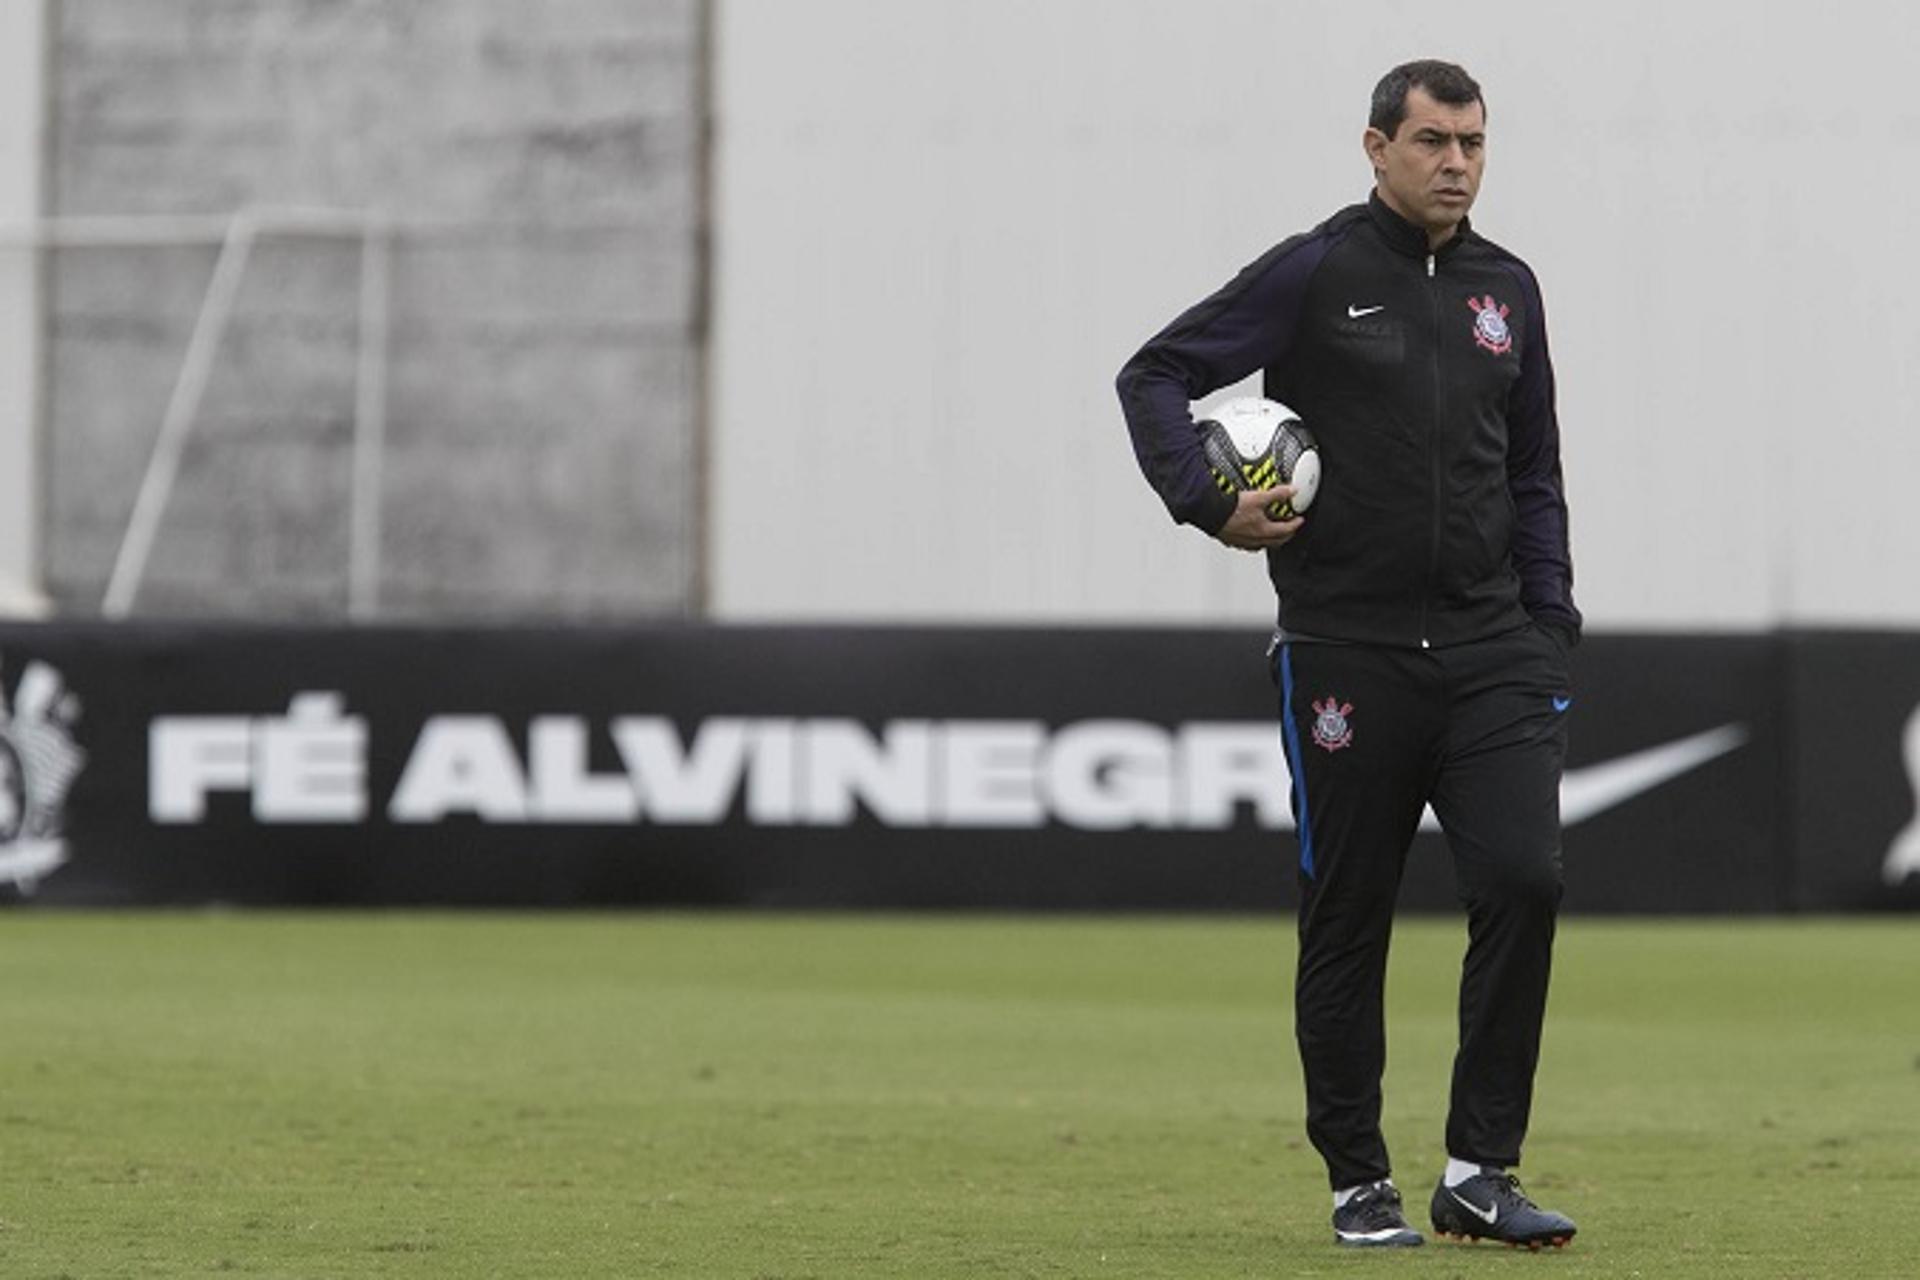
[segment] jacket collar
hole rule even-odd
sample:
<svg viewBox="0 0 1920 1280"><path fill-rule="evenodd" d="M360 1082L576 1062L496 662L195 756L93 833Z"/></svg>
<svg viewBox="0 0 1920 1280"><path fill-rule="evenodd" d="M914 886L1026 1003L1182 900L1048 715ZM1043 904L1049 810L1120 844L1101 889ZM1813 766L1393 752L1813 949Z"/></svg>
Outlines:
<svg viewBox="0 0 1920 1280"><path fill-rule="evenodd" d="M1369 194L1367 206L1370 217L1390 246L1411 256L1425 258L1430 253L1426 229L1408 221L1387 205L1376 189ZM1472 234L1470 220L1463 215L1455 234L1436 251L1438 256L1448 256Z"/></svg>

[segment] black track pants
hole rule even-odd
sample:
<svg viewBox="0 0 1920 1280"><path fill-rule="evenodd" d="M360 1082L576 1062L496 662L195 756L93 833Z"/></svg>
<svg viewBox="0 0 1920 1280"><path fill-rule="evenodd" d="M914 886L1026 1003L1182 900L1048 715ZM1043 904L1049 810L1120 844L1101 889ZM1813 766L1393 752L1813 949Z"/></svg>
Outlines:
<svg viewBox="0 0 1920 1280"><path fill-rule="evenodd" d="M1470 929L1460 994L1460 1032L1446 1133L1447 1155L1486 1164L1516 1166L1528 1123L1562 882L1558 794L1566 745L1567 666L1559 645L1542 631L1529 627L1490 640L1434 651L1291 641L1273 655L1300 842L1300 954L1296 985L1296 1033L1306 1079L1308 1131L1337 1189L1389 1176L1390 1162L1379 1124L1385 1049L1382 998L1392 916L1409 845L1429 802L1446 833Z"/></svg>

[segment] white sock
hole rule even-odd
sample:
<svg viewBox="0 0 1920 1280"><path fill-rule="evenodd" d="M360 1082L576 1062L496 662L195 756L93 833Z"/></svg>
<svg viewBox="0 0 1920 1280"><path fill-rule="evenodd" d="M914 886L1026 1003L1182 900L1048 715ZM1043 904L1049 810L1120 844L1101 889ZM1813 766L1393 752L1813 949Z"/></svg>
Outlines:
<svg viewBox="0 0 1920 1280"><path fill-rule="evenodd" d="M1344 1207L1354 1196L1377 1183L1367 1183L1340 1189L1333 1192L1333 1204L1336 1209ZM1381 1182L1391 1185L1391 1179L1382 1179Z"/></svg>
<svg viewBox="0 0 1920 1280"><path fill-rule="evenodd" d="M1455 1187L1484 1172L1502 1172L1496 1166L1486 1166L1449 1157L1443 1177L1443 1185L1447 1187Z"/></svg>

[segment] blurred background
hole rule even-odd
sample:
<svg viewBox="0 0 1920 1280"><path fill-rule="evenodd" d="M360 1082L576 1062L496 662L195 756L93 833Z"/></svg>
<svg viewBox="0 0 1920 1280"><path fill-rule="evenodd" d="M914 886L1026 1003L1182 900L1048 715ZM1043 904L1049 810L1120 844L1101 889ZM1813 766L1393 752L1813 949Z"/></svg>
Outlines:
<svg viewBox="0 0 1920 1280"><path fill-rule="evenodd" d="M1430 54L1462 60L1487 88L1492 150L1477 226L1531 260L1546 286L1559 380L1580 600L1594 628L1750 629L1813 624L1920 625L1920 508L1906 492L1920 465L1904 170L1914 112L1904 72L1920 48L1920 23L1892 2L1790 9L1751 23L1729 6L1482 4L1467 19L1392 0L1359 8L1246 0L882 3L878 0L571 0L536 6L501 0L16 0L0 14L0 580L12 608L97 616L119 562L123 612L188 617L1256 622L1271 610L1262 575L1167 522L1127 450L1110 380L1141 340L1265 249L1367 191L1359 138L1371 83L1393 62Z"/></svg>
<svg viewBox="0 0 1920 1280"><path fill-rule="evenodd" d="M1258 565L1170 522L1133 465L1111 379L1147 336L1271 245L1367 194L1360 140L1370 87L1386 67L1419 55L1462 61L1486 86L1491 161L1474 223L1536 267L1550 308L1579 598L1613 707L1665 708L1695 732L1742 723L1754 787L1795 769L1790 752L1872 751L1877 825L1850 856L1876 865L1912 803L1900 734L1920 678L1920 508L1907 493L1920 465L1919 325L1907 255L1915 110L1906 72L1920 52L1920 21L1893 2L1787 9L1758 22L1735 6L1482 4L1465 13L1392 0L1361 7L1242 1L556 0L15 0L0 17L0 609L42 628L11 633L9 662L72 633L105 654L100 619L161 627L176 660L222 626L312 628L313 644L355 653L351 623L446 630L700 627L712 653L766 627L1067 630L1057 665L1113 645L1085 629L1216 630L1256 649L1273 602ZM944 707L1062 723L1101 714L1175 723L1176 708L1023 703L1013 678L927 695ZM171 703L145 656L147 712L279 712L319 679L290 659L248 707L183 675ZM774 701L734 713L852 714L880 741L892 691L864 711L820 695L820 669L764 674ZM726 668L666 676L685 746L742 678ZM1690 708L1699 689L1608 682L1697 662L1760 709ZM1826 827L1799 808L1734 843L1805 844ZM619 685L553 697L602 717L657 694ZM1192 703L1259 717L1268 696L1254 677ZM1809 636L1836 633L1892 656L1801 661ZM1100 674L1107 692L1195 659L1160 653ZM864 674L921 669L947 637L909 659L877 640ZM1596 722L1584 741L1619 752L1649 733ZM1747 645L1667 661L1659 639ZM618 766L597 721L585 773ZM70 648L44 654L78 688ZM811 631L823 670L845 660ZM150 810L131 782L114 804ZM476 656L474 687L503 682Z"/></svg>

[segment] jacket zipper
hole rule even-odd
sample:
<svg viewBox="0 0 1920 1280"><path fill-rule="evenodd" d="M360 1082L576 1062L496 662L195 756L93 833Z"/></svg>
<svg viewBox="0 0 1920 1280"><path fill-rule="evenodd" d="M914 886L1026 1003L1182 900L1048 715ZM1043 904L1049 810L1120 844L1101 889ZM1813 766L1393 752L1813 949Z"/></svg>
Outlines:
<svg viewBox="0 0 1920 1280"><path fill-rule="evenodd" d="M1444 406L1441 361L1441 323L1436 254L1429 252L1426 262L1432 322L1430 349L1433 381L1433 410L1429 428L1430 495L1431 509L1429 570L1420 608L1420 648L1431 649L1427 630L1429 607L1436 583L1443 518L1441 485L1439 439Z"/></svg>

